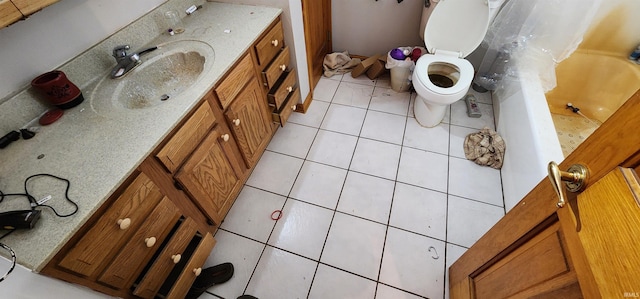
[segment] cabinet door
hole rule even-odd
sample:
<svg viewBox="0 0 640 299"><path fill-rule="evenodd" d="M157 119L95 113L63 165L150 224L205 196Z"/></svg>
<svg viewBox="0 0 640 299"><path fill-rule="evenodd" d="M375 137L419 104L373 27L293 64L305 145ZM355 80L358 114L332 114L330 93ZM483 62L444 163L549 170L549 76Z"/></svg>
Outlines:
<svg viewBox="0 0 640 299"><path fill-rule="evenodd" d="M242 186L241 181L235 171L227 156L222 143L227 142L229 136L221 133L220 127L215 127L178 172L176 178L180 183L205 213L219 225L230 207L238 191Z"/></svg>
<svg viewBox="0 0 640 299"><path fill-rule="evenodd" d="M4 27L9 25L21 19L23 16L15 5L11 1L7 0L0 0L0 27Z"/></svg>
<svg viewBox="0 0 640 299"><path fill-rule="evenodd" d="M253 167L257 161L258 157L269 141L271 133L271 126L269 112L266 102L262 97L262 93L257 80L252 80L238 96L229 107L225 115L232 130L241 153L248 167Z"/></svg>

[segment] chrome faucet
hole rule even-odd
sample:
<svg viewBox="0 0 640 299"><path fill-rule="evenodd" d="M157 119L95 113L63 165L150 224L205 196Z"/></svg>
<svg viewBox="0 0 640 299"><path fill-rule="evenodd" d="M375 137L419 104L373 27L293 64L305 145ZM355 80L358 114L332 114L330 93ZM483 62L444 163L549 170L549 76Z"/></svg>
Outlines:
<svg viewBox="0 0 640 299"><path fill-rule="evenodd" d="M140 56L147 53L157 49L157 47L152 47L137 53L128 54L126 51L130 49L130 45L121 45L117 46L113 49L112 56L116 59L117 65L111 70L111 78L114 79L121 78L141 63Z"/></svg>

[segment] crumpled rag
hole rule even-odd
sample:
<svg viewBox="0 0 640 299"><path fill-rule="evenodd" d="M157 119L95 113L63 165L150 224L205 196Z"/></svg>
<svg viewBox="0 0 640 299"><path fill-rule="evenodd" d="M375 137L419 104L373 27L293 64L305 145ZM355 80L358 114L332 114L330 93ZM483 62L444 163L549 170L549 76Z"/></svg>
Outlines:
<svg viewBox="0 0 640 299"><path fill-rule="evenodd" d="M325 55L323 62L324 76L329 77L333 76L333 75L346 73L352 71L350 70L360 63L362 61L358 58L353 58L353 59L349 56L348 51L341 52L336 52Z"/></svg>
<svg viewBox="0 0 640 299"><path fill-rule="evenodd" d="M479 165L491 167L497 169L501 169L503 162L506 145L502 137L496 132L488 128L484 128L478 132L467 135L464 141L464 145L465 157Z"/></svg>

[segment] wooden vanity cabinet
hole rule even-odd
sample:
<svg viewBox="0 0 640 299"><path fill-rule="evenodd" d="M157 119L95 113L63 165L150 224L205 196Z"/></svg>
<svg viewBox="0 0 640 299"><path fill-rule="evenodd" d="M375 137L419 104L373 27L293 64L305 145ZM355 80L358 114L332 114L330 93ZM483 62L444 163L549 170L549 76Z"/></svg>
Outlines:
<svg viewBox="0 0 640 299"><path fill-rule="evenodd" d="M48 6L60 0L0 0L0 28L8 26L38 11L47 6Z"/></svg>

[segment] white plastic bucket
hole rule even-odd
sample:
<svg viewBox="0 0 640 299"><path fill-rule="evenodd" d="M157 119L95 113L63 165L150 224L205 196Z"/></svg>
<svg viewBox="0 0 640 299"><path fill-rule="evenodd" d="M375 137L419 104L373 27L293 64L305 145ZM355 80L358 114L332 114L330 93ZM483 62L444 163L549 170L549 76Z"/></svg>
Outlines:
<svg viewBox="0 0 640 299"><path fill-rule="evenodd" d="M404 92L408 91L411 85L411 67L401 67L397 66L390 69L391 87L394 91L399 92Z"/></svg>

